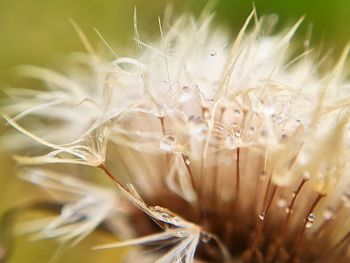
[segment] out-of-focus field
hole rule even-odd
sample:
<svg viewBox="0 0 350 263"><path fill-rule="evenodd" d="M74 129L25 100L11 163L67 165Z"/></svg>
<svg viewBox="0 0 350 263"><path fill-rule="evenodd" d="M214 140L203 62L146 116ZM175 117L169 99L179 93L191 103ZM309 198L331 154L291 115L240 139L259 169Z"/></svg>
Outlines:
<svg viewBox="0 0 350 263"><path fill-rule="evenodd" d="M125 52L126 48L131 47L131 52L135 50L132 39L133 31L133 10L136 5L138 12L139 30L148 38L152 36L159 36L157 16L162 16L164 9L170 2L174 3L175 13L184 10L198 14L207 1L197 0L180 0L176 1L154 0L43 0L0 0L0 91L7 86L26 87L32 87L37 84L20 79L15 75L14 65L32 64L54 68L67 53L75 51L83 51L83 47L68 19L73 18L80 26L94 45L102 46L93 28L97 28L111 46L115 49ZM303 15L307 15L300 36L307 35L307 30L312 23L312 33L311 44L316 46L320 43L324 43L325 48L333 46L336 55L350 39L350 1L346 0L292 0L288 1L254 0L258 14L276 13L280 18L280 25L291 24ZM39 189L20 181L15 175L15 165L7 153L2 151L0 157L0 214L22 201L41 196ZM100 234L94 234L86 239L79 245L63 255L59 262L117 262L123 250L91 251L90 247L97 244L114 241L110 237ZM34 262L40 263L48 261L57 248L56 244L51 241L29 242L26 237L18 237L16 241L16 249L9 263ZM227 24L234 35L242 24L254 5L247 0L223 0L217 2L216 12L218 21ZM1 121L0 133L6 129ZM5 96L1 93L0 98Z"/></svg>

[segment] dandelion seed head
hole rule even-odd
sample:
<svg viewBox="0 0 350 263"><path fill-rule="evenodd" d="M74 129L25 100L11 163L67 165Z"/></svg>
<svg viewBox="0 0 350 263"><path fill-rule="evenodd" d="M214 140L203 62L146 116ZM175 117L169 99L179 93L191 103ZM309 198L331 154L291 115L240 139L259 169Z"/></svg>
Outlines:
<svg viewBox="0 0 350 263"><path fill-rule="evenodd" d="M193 262L198 259L207 262L318 262L323 259L347 262L346 245L350 242L347 216L349 177L348 169L349 149L349 103L348 86L344 71L348 50L348 46L336 63L325 72L321 71L321 59L308 49L296 57L291 47L292 39L303 19L285 31L272 35L264 34L271 25L273 17L258 19L254 10L234 40L219 27L213 27L212 16L202 15L198 20L186 15L180 17L168 28L161 27L161 38L151 43L144 43L138 32L135 19L135 40L140 55L134 58L118 57L110 62L95 55L80 55L74 59L87 66L89 74L78 70L64 75L44 69L26 68L25 72L50 84L47 90L19 95L17 104L6 106L8 123L41 146L45 154L32 157L16 157L21 164L34 165L55 163L85 165L98 168L108 176L113 184L108 190L90 186L51 172L31 170L27 179L46 188L68 192L70 199L66 200L60 215L49 224L37 230L39 237L80 240L101 224L110 225L111 218L121 226L120 214L127 218L125 228L133 230L130 239L97 247L101 248L114 248L133 245L159 247L155 262ZM60 122L60 128L40 127L32 131L25 129L27 117ZM84 216L76 227L77 214ZM102 209L103 213L94 214L95 209ZM47 134L44 139L38 134Z"/></svg>

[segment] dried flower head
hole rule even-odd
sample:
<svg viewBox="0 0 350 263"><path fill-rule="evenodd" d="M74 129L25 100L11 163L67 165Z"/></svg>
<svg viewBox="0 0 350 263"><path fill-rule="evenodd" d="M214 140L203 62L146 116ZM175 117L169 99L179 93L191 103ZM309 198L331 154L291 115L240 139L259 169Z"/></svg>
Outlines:
<svg viewBox="0 0 350 263"><path fill-rule="evenodd" d="M349 85L343 72L348 52L348 46L333 67L324 63L325 59L308 48L298 56L291 46L291 39L303 19L286 31L271 36L273 19L267 16L258 20L254 10L232 43L224 30L212 28L212 16L204 14L197 20L184 14L170 26L167 16L160 24L161 40L146 44L139 37L135 20L135 40L140 54L135 58L116 56L112 62L99 57L82 37L90 53L76 55L69 71L63 74L35 67L26 67L22 70L30 76L41 79L48 85L46 90L15 90L9 91L15 102L5 107L7 122L41 146L35 148L36 156L15 157L20 163L34 166L22 173L24 178L53 193L61 208L58 217L26 223L20 230L34 232L37 238L55 238L64 243L75 244L98 227L103 227L118 237L126 237L125 241L100 246L99 249L138 245L143 248L129 260L137 262L350 262L350 229L349 212L350 202L349 175ZM112 180L111 187L94 186L82 180L83 169L76 169L81 179L73 178L56 171L68 163L96 167ZM19 149L29 147L29 142L12 135L6 138L8 144ZM38 166L60 162L51 170ZM246 30L252 22L254 28Z"/></svg>

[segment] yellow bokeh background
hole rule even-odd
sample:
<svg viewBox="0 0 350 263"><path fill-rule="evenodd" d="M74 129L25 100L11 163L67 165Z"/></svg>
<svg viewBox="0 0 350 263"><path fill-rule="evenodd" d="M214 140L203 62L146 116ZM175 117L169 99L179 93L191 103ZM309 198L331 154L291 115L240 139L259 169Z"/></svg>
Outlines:
<svg viewBox="0 0 350 263"><path fill-rule="evenodd" d="M132 40L133 32L133 18L134 6L138 11L139 30L147 38L158 35L158 16L162 16L165 8L171 3L174 7L175 13L187 11L198 15L207 2L203 0L177 0L171 1L159 0L0 0L0 91L7 86L24 87L31 87L38 84L19 79L14 70L15 65L31 64L54 68L69 52L85 50L69 21L69 17L76 21L94 46L102 46L93 28L97 28L111 46L116 50L135 50L135 46ZM307 15L300 35L305 36L308 29L312 23L312 44L316 46L322 46L326 50L334 46L334 55L338 54L342 48L350 39L350 1L346 0L302 0L281 1L265 0L254 0L259 15L274 13L278 15L280 19L279 27L294 22L303 15ZM6 151L2 151L0 158L0 214L19 203L40 196L41 192L37 188L20 181L15 175L16 166ZM118 262L124 250L92 251L89 247L102 243L113 241L111 237L101 234L94 234L85 239L82 243L65 253L59 261L67 263L76 262ZM27 237L16 237L15 250L8 263L35 262L39 263L48 261L57 249L56 243L51 241L28 241ZM242 0L217 0L214 9L218 22L226 24L232 31L233 37L253 7L252 1ZM1 132L8 129L1 120ZM0 98L5 97L2 93Z"/></svg>

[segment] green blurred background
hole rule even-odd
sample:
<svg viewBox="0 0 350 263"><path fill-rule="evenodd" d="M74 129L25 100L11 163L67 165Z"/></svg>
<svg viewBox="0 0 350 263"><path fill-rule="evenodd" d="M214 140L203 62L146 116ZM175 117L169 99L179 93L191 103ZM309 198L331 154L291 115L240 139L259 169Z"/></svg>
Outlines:
<svg viewBox="0 0 350 263"><path fill-rule="evenodd" d="M158 35L157 17L162 15L165 8L168 4L172 3L176 12L188 11L198 15L207 2L203 0L176 0L172 1L158 0L0 0L0 88L8 86L29 86L34 84L20 79L14 74L13 66L24 64L32 64L51 67L55 68L68 52L84 50L68 18L74 19L80 26L94 45L101 45L93 28L97 28L111 46L116 50L124 50L129 47L134 51L134 45L132 40L133 30L133 12L135 5L138 11L139 31L146 36ZM278 27L291 24L303 15L307 15L300 35L305 36L308 27L312 24L312 45L317 46L321 43L324 49L334 48L334 54L338 54L350 38L350 0L289 0L254 0L258 15L276 13L279 17ZM40 191L22 182L14 176L14 164L5 152L0 155L0 213L22 201L40 195ZM106 236L94 234L63 256L59 262L118 262L121 250L92 251L88 248L94 245L113 240ZM217 0L215 9L217 21L228 25L233 35L240 28L253 6L252 1L248 0ZM33 262L47 262L57 247L53 241L30 242L24 238L16 238L16 249L10 263Z"/></svg>

